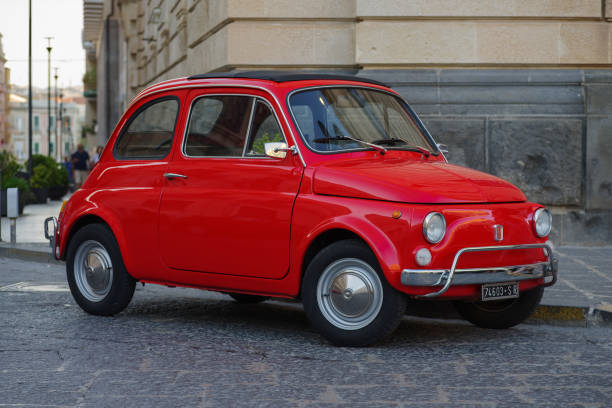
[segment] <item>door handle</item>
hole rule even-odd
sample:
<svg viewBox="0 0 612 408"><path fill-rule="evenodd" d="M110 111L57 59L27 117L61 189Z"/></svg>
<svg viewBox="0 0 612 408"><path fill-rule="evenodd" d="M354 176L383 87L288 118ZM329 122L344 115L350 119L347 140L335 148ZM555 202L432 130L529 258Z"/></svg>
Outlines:
<svg viewBox="0 0 612 408"><path fill-rule="evenodd" d="M163 176L168 179L181 178L186 179L189 178L185 175L174 173L164 173Z"/></svg>

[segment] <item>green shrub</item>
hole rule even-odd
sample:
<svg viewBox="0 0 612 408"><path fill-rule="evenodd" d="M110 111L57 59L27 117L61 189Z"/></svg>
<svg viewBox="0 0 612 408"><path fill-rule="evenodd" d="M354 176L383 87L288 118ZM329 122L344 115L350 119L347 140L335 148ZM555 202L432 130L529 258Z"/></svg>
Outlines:
<svg viewBox="0 0 612 408"><path fill-rule="evenodd" d="M68 186L69 184L69 176L66 167L61 164L56 164L56 168L53 174L52 186Z"/></svg>
<svg viewBox="0 0 612 408"><path fill-rule="evenodd" d="M47 185L41 187L44 187L68 186L69 182L68 174L66 169L62 164L58 164L53 158L44 155L36 154L32 156L33 169L39 166L43 166L48 175L44 176L40 175L33 183L40 184L43 178L47 184ZM26 168L30 162L26 160ZM30 182L33 188L40 188L35 186ZM32 177L34 177L33 173Z"/></svg>
<svg viewBox="0 0 612 408"><path fill-rule="evenodd" d="M14 155L6 151L2 151L4 152L0 152L0 170L2 173L2 177L1 181L3 190L9 183L9 179L14 178L17 173L21 167L17 161Z"/></svg>
<svg viewBox="0 0 612 408"><path fill-rule="evenodd" d="M3 189L12 188L17 188L21 191L19 192L25 191L29 191L30 187L27 181L21 178L14 176L10 176L3 180L2 187Z"/></svg>
<svg viewBox="0 0 612 408"><path fill-rule="evenodd" d="M33 188L47 188L51 186L50 182L51 177L51 173L48 167L43 164L38 165L34 166L32 171L32 175L30 179L30 186Z"/></svg>

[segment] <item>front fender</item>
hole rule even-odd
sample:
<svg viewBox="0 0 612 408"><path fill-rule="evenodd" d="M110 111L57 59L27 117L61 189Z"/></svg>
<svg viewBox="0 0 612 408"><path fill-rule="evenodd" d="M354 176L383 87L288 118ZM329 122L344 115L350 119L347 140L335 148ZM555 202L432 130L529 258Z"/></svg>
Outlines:
<svg viewBox="0 0 612 408"><path fill-rule="evenodd" d="M392 286L400 285L401 279L401 258L403 244L410 228L410 208L396 203L327 196L311 195L298 198L295 206L292 227L291 264L290 277L295 294L299 293L299 288L305 257L309 248L317 238L331 230L346 230L362 239L371 249L377 258L383 273ZM392 213L401 207L406 216L399 218L393 218Z"/></svg>

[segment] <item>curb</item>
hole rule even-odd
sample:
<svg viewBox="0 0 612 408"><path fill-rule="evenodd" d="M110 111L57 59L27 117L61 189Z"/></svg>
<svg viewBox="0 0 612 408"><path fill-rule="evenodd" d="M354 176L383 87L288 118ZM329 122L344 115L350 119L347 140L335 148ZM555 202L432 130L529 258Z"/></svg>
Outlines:
<svg viewBox="0 0 612 408"><path fill-rule="evenodd" d="M591 327L612 326L612 311L609 305L599 305L587 307L539 305L527 322L536 324L543 323L561 325L575 325L587 327Z"/></svg>
<svg viewBox="0 0 612 408"><path fill-rule="evenodd" d="M587 307L571 306L539 305L531 316L525 323L530 324L547 324L551 325L591 327L612 326L612 305L605 304ZM450 301L440 301L436 302L426 301L411 301L406 312L407 315L430 318L455 319L461 319ZM4 257L34 262L62 265L65 262L54 259L49 248L45 251L0 243L0 257Z"/></svg>
<svg viewBox="0 0 612 408"><path fill-rule="evenodd" d="M612 326L612 305L604 305L606 304L587 307L547 305L539 305L534 312L525 322L525 324L563 326L590 327ZM457 313L451 301L410 301L406 313L406 314L412 316L428 318L449 319L453 319L462 320L461 316Z"/></svg>
<svg viewBox="0 0 612 408"><path fill-rule="evenodd" d="M18 246L12 246L0 243L0 257L4 257L28 261L44 263L57 264L63 264L63 262L57 260L52 256L50 247L48 251L35 250L22 247Z"/></svg>

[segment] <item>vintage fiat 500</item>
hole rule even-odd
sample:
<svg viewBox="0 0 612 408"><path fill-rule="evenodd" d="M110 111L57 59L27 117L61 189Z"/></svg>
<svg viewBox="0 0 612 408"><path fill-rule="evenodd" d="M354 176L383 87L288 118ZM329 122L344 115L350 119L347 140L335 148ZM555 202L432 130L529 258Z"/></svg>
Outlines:
<svg viewBox="0 0 612 408"><path fill-rule="evenodd" d="M394 91L380 82L351 76L259 71L200 75L158 83L136 96L114 130L97 164L81 188L64 204L58 218L45 221L45 230L57 259L65 260L69 286L76 302L88 313L107 316L121 312L130 302L137 282L198 288L229 293L237 302L257 302L272 297L300 299L313 326L328 340L337 345L369 345L396 329L410 299L453 300L461 316L476 325L489 328L508 328L526 320L540 301L544 287L555 283L557 266L547 237L551 229L550 211L528 200L518 188L496 177L449 163L411 107Z"/></svg>

